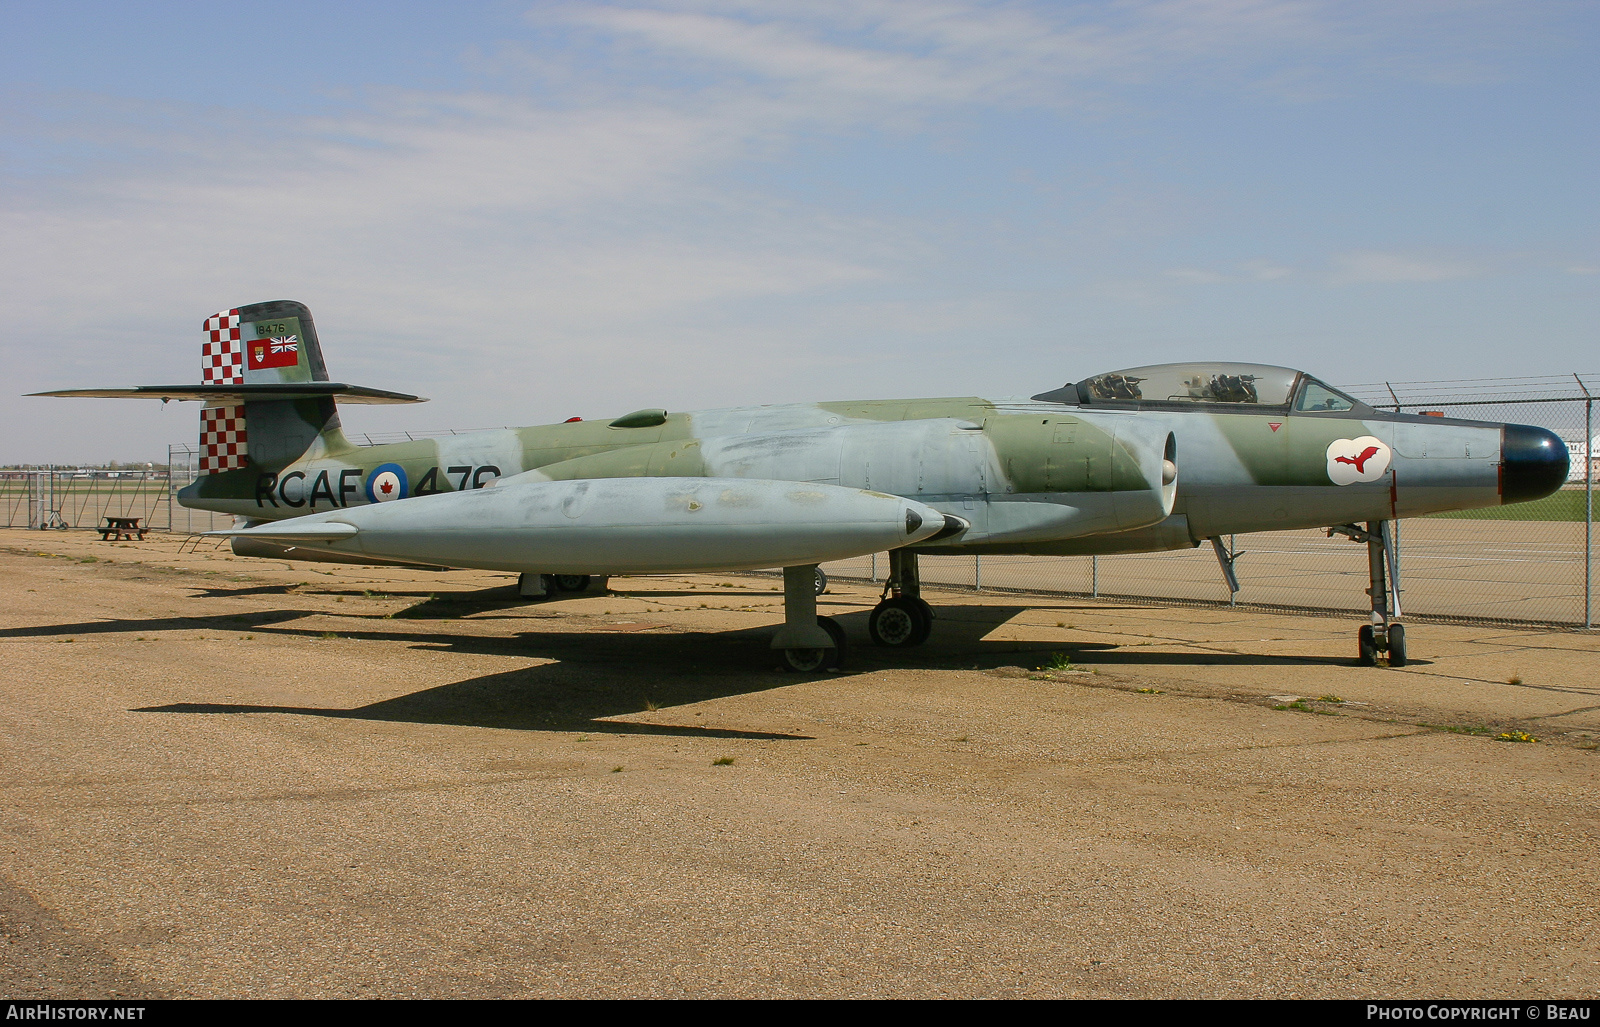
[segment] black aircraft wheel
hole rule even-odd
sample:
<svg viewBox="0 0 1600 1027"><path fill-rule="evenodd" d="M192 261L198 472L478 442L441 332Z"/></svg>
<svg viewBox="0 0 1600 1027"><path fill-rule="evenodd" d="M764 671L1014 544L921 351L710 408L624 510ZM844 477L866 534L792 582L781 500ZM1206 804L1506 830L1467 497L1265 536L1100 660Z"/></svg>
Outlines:
<svg viewBox="0 0 1600 1027"><path fill-rule="evenodd" d="M822 670L830 654L830 650L823 648L789 648L781 650L784 669L800 673L810 673Z"/></svg>
<svg viewBox="0 0 1600 1027"><path fill-rule="evenodd" d="M831 658L827 665L827 669L834 670L842 669L845 658L847 646L845 632L833 617L819 616L818 620L819 626L826 630L834 642Z"/></svg>
<svg viewBox="0 0 1600 1027"><path fill-rule="evenodd" d="M1388 630L1388 662L1391 667L1404 667L1407 662L1407 658L1404 625L1395 624L1390 626Z"/></svg>
<svg viewBox="0 0 1600 1027"><path fill-rule="evenodd" d="M819 566L815 571L815 595L821 595L826 592L828 585L828 579L824 571Z"/></svg>
<svg viewBox="0 0 1600 1027"><path fill-rule="evenodd" d="M556 588L561 591L572 592L582 592L590 586L591 576L587 575L553 575L552 579Z"/></svg>
<svg viewBox="0 0 1600 1027"><path fill-rule="evenodd" d="M781 650L784 669L801 673L811 673L821 670L837 670L842 669L846 651L846 637L843 629L832 617L818 616L818 624L831 638L833 646L829 648L789 648Z"/></svg>
<svg viewBox="0 0 1600 1027"><path fill-rule="evenodd" d="M881 602L871 613L868 624L869 633L875 644L890 647L910 647L921 644L931 630L931 618L927 606L919 600L897 597Z"/></svg>
<svg viewBox="0 0 1600 1027"><path fill-rule="evenodd" d="M914 644L920 645L927 641L931 633L935 616L933 608L926 602L919 597L913 600L917 605L923 616L922 627Z"/></svg>
<svg viewBox="0 0 1600 1027"><path fill-rule="evenodd" d="M1363 666L1376 666L1377 649L1375 641L1375 633L1372 625L1363 625L1358 633L1359 641L1359 664Z"/></svg>

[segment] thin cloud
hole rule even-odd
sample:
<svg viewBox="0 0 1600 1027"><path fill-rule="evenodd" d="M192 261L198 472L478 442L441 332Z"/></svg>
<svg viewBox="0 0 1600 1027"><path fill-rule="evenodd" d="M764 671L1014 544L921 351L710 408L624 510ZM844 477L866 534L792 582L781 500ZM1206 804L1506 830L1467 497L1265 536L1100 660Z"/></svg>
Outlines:
<svg viewBox="0 0 1600 1027"><path fill-rule="evenodd" d="M1487 272L1477 264L1454 260L1433 258L1401 253L1366 251L1340 255L1334 258L1326 280L1334 285L1381 283L1426 283L1477 277Z"/></svg>

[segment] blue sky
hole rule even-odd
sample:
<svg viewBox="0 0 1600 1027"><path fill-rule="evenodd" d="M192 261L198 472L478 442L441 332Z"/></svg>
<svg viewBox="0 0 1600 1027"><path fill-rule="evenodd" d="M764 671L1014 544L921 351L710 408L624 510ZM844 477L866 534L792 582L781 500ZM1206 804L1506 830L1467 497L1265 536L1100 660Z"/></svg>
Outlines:
<svg viewBox="0 0 1600 1027"><path fill-rule="evenodd" d="M198 381L199 323L213 311L269 298L298 298L313 307L333 378L432 396L428 407L348 409L347 427L374 431L536 423L661 405L672 409L864 396L1025 395L1113 367L1200 357L1299 365L1340 383L1593 371L1600 281L1596 61L1600 12L1594 3L1128 0L1112 3L687 2L674 3L298 4L0 4L0 172L5 356L14 390ZM0 406L0 462L152 459L197 434L196 405L13 398Z"/></svg>

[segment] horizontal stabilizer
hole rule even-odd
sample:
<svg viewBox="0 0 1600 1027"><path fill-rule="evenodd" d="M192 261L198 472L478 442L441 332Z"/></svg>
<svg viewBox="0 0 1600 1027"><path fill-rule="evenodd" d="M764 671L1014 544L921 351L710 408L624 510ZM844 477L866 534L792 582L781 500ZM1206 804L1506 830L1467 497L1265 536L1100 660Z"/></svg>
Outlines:
<svg viewBox="0 0 1600 1027"><path fill-rule="evenodd" d="M215 530L202 533L208 537L240 537L259 538L274 541L337 541L352 538L361 530L353 524L331 521L320 521L313 523L301 523L303 518L292 518L283 521L260 524L254 526Z"/></svg>
<svg viewBox="0 0 1600 1027"><path fill-rule="evenodd" d="M320 380L280 384L253 384L149 386L118 389L93 389L63 390L28 394L34 396L85 398L138 398L186 401L205 401L215 403L302 399L332 397L343 403L366 404L394 404L427 402L424 398L413 395Z"/></svg>

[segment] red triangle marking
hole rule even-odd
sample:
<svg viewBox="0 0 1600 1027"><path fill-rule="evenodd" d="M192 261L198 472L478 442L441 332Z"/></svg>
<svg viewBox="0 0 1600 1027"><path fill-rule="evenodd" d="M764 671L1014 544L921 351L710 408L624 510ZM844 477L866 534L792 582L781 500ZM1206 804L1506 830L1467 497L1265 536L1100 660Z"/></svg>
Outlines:
<svg viewBox="0 0 1600 1027"><path fill-rule="evenodd" d="M1282 422L1269 422L1269 426L1271 430L1275 433L1282 426Z"/></svg>

